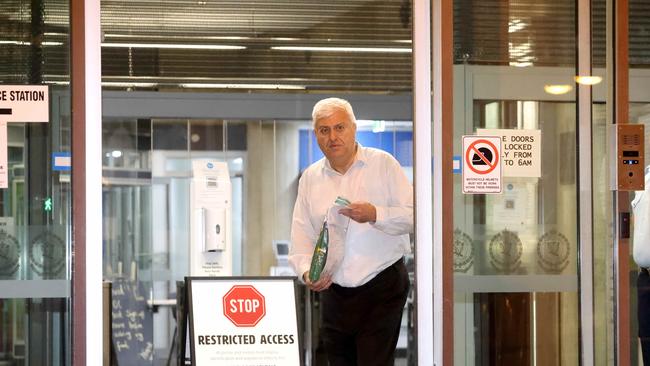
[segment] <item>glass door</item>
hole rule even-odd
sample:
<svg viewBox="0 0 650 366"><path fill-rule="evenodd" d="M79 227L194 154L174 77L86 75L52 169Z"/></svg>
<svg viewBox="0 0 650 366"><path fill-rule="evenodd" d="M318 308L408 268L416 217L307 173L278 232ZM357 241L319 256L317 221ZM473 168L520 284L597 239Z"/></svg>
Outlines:
<svg viewBox="0 0 650 366"><path fill-rule="evenodd" d="M71 211L72 196L70 180L70 164L65 162L71 151L70 106L65 101L69 94L69 3L49 0L19 1L0 2L0 84L8 89L10 85L47 86L49 122L8 122L2 119L15 107L7 97L2 98L0 120L6 126L0 137L0 148L7 158L5 166L0 166L8 174L2 178L8 184L0 189L0 365L67 365L71 363Z"/></svg>
<svg viewBox="0 0 650 366"><path fill-rule="evenodd" d="M454 120L453 127L454 189L453 278L454 300L454 365L577 365L580 361L579 331L580 327L578 267L579 243L577 152L577 108L574 77L576 73L576 2L537 2L528 0L480 2L469 0L454 0ZM482 174L496 159L501 159L500 189L498 193L463 193L471 190L472 170ZM476 141L493 136L500 145L492 156L479 144L463 146L463 135Z"/></svg>
<svg viewBox="0 0 650 366"><path fill-rule="evenodd" d="M643 211L647 212L647 199L641 204L641 198L650 192L648 177L650 177L650 154L649 150L650 136L650 90L647 86L647 81L650 74L648 67L650 63L650 52L647 47L650 37L647 32L650 21L647 15L650 11L647 2L639 1L629 1L628 45L629 51L629 107L627 111L629 115L629 123L644 125L645 133L644 137L645 151L645 191L630 192L628 199L633 200L638 199L639 203L635 201L627 207L631 213L632 229L629 249L630 257L625 259L629 261L629 271L618 274L629 278L630 288L629 319L630 323L629 354L630 365L648 365L650 361L650 330L648 326L648 300L650 293L648 282L647 262L642 254L647 253L648 243L642 240L643 235L647 235L647 226L642 224L641 215Z"/></svg>

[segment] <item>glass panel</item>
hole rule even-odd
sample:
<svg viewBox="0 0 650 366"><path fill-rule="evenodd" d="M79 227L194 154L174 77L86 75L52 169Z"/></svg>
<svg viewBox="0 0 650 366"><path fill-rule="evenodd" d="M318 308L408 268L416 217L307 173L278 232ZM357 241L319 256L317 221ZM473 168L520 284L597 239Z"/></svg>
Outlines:
<svg viewBox="0 0 650 366"><path fill-rule="evenodd" d="M294 275L286 262L276 255L271 244L275 242L288 242L298 176L309 164L322 158L313 135L310 121L245 121L156 119L144 120L104 119L104 272L107 280L136 279L146 296L151 296L155 304L166 304L176 298L176 283L192 272L189 246L191 242L190 227L192 162L200 158L227 162L232 186L232 275L260 276L273 275ZM365 146L381 148L393 154L402 164L408 177L412 177L412 123L408 121L359 121L359 141ZM171 306L157 306L148 327L152 329L155 363L177 356L171 348L176 324ZM408 345L408 311L414 311L410 301L410 307L405 310L403 329L398 345L399 355L405 358ZM314 358L322 357L322 348L314 344ZM412 276L414 262L410 256L407 261Z"/></svg>
<svg viewBox="0 0 650 366"><path fill-rule="evenodd" d="M611 244L614 240L612 225L593 225L594 251L594 299L595 349L595 361L599 364L614 364L614 339L613 335L615 331L614 310L614 293L612 277L612 253ZM603 100L593 103L592 112L593 165L592 163L593 174L594 200L593 211L594 223L600 223L611 222L613 215L612 192L610 188L611 184L608 179L609 171L606 144L608 134L607 130L608 126L606 114L606 104Z"/></svg>
<svg viewBox="0 0 650 366"><path fill-rule="evenodd" d="M69 41L69 2L56 0L30 1L13 0L0 2L2 18L0 37L0 84L49 85L49 123L34 123L28 120L8 123L0 147L7 155L7 166L0 167L8 172L7 187L0 190L0 365L68 365L71 359L70 314L71 202L70 165L54 158L58 156L63 160L70 155L70 108L65 102L69 97ZM0 107L12 109L14 104L3 101Z"/></svg>
<svg viewBox="0 0 650 366"><path fill-rule="evenodd" d="M238 2L173 1L166 2L102 0L103 58L102 77L106 101L138 100L118 110L111 110L112 103L104 103L104 274L107 280L135 279L154 307L150 307L154 364L183 359L173 341L177 332L174 310L178 281L193 273L193 216L192 163L204 159L227 164L231 188L232 251L221 256L232 263L221 267L226 275L262 276L291 274L285 257L277 254L278 244L288 243L299 175L307 166L322 157L312 136L310 114L319 92L350 98L358 118L363 120L359 137L363 145L384 149L395 155L412 177L412 125L410 121L411 59L411 1L377 1L355 0L321 6L312 1ZM301 296L302 316L312 310L310 334L303 346L307 362L324 359L318 329L319 311L313 294ZM397 354L402 362L406 357L409 339L414 339L410 317L405 316ZM406 311L414 312L412 301Z"/></svg>
<svg viewBox="0 0 650 366"><path fill-rule="evenodd" d="M630 262L630 308L631 332L630 337L631 365L642 365L650 363L650 321L647 310L649 303L650 280L647 270L650 265L647 260L646 242L634 241L642 235L648 237L647 226L643 224L640 217L635 217L634 213L640 215L644 212L648 212L648 201L644 200L638 202L632 200L644 198L649 191L650 163L650 152L648 148L650 140L650 94L637 93L631 88L630 100L637 101L630 103L629 108L630 123L643 124L645 128L645 158L646 168L645 191L631 192L629 199L632 201L633 225L630 250L631 257ZM631 73L631 84L640 81L645 70L638 69ZM643 100L647 101L645 103L639 102Z"/></svg>
<svg viewBox="0 0 650 366"><path fill-rule="evenodd" d="M629 58L630 96L629 115L630 123L643 124L645 128L645 162L646 166L645 195L649 192L648 183L650 160L650 95L647 85L650 63L650 51L647 46L650 42L650 36L647 31L649 24L650 8L646 2L636 0L629 3ZM650 305L650 284L647 271L639 272L640 267L649 267L650 263L643 262L641 253L649 253L641 249L647 247L647 243L634 241L634 236L632 234L631 253L638 252L634 257L638 263L630 260L630 292L631 302L630 306L631 334L630 338L631 344L631 365L637 365L650 364L650 320L647 309ZM638 224L633 227L634 232L639 231L647 232L647 227ZM635 198L635 194L630 194L630 201ZM633 217L633 224L640 221ZM643 205L639 205L638 209L642 210Z"/></svg>
<svg viewBox="0 0 650 366"><path fill-rule="evenodd" d="M615 343L615 291L613 277L613 256L612 243L614 243L613 224L603 224L613 222L615 215L613 211L613 197L611 189L609 159L608 155L609 135L608 127L612 123L607 114L608 112L607 87L608 83L606 70L607 38L606 29L607 17L612 17L610 9L605 0L593 0L592 5L592 54L593 74L602 77L602 81L593 87L592 124L592 145L593 229L593 264L594 272L593 276L594 294L594 360L597 365L614 365L616 356Z"/></svg>
<svg viewBox="0 0 650 366"><path fill-rule="evenodd" d="M454 173L454 365L575 365L579 363L578 259L576 144L576 104L573 90L575 69L575 2L565 2L549 4L522 0L489 4L468 0L456 0L454 4L455 17L454 116L454 159L463 166ZM467 177L473 171L481 171L482 161L496 162L497 156L501 161L501 192L494 194L464 194L469 188ZM463 144L463 135L499 137L500 155L489 156L482 147L472 150Z"/></svg>

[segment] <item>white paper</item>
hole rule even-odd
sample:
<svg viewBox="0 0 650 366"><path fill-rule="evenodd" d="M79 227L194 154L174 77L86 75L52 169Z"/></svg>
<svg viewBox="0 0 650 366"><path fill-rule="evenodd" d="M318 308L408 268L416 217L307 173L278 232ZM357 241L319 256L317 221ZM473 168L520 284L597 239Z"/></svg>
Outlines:
<svg viewBox="0 0 650 366"><path fill-rule="evenodd" d="M502 138L501 154L504 177L541 177L541 130L505 129L478 129L476 134L480 135L499 136Z"/></svg>
<svg viewBox="0 0 650 366"><path fill-rule="evenodd" d="M335 204L328 211L327 216L329 240L327 260L323 272L330 273L335 272L343 258L345 251L345 242L350 219L350 218L339 213L338 211L346 206Z"/></svg>
<svg viewBox="0 0 650 366"><path fill-rule="evenodd" d="M7 122L0 122L0 188L8 188L8 149L7 126Z"/></svg>

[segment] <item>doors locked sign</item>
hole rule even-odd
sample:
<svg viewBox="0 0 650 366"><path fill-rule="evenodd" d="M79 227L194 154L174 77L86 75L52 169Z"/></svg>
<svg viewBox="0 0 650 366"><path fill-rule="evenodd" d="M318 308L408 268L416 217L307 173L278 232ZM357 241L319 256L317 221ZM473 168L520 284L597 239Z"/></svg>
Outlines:
<svg viewBox="0 0 650 366"><path fill-rule="evenodd" d="M502 175L501 160L501 138L497 136L463 136L463 163L464 167L462 170L463 193L468 194L497 193L502 193L502 188L501 179Z"/></svg>

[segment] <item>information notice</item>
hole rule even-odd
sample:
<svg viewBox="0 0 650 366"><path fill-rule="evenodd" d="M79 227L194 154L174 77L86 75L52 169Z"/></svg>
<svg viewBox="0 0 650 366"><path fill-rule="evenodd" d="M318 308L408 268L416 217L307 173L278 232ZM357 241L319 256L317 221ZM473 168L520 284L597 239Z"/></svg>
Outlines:
<svg viewBox="0 0 650 366"><path fill-rule="evenodd" d="M504 177L541 177L541 130L506 129L478 129L476 134L484 136L500 136L502 141L501 144L501 157Z"/></svg>

